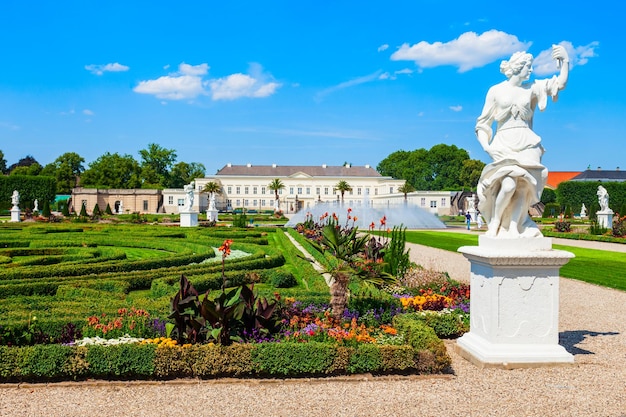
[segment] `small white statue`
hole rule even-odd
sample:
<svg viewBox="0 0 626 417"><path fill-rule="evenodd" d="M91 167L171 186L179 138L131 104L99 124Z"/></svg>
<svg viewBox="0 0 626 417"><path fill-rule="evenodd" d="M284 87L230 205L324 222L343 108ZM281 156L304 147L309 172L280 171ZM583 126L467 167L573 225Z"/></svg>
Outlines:
<svg viewBox="0 0 626 417"><path fill-rule="evenodd" d="M547 178L548 171L541 163L541 158L544 152L540 138L532 129L534 112L536 107L543 111L546 107L548 98L557 99L559 91L565 88L569 72L569 58L564 46L553 45L552 56L560 66L560 74L549 79L543 79L527 82L532 74L533 55L523 52L517 52L507 61L501 61L500 70L508 79L491 87L487 94L482 114L478 117L475 129L478 141L493 160L483 171L477 187L479 202L478 208L485 218L488 226L487 236L508 238L519 237L542 237L541 232L529 215L529 210L532 205L539 201ZM495 134L493 129L495 123Z"/></svg>
<svg viewBox="0 0 626 417"><path fill-rule="evenodd" d="M123 202L124 201L120 200L117 213L119 214L123 214Z"/></svg>
<svg viewBox="0 0 626 417"><path fill-rule="evenodd" d="M584 203L582 203L582 206L580 212L580 217L586 217L587 215L586 211L586 207Z"/></svg>
<svg viewBox="0 0 626 417"><path fill-rule="evenodd" d="M18 191L16 190L14 190L12 194L11 201L14 208L18 208L19 204L20 195Z"/></svg>
<svg viewBox="0 0 626 417"><path fill-rule="evenodd" d="M211 193L210 195L209 202L209 211L214 211L216 210L216 206L215 193Z"/></svg>
<svg viewBox="0 0 626 417"><path fill-rule="evenodd" d="M34 207L33 211L36 212L40 211L39 210L38 205L38 199L35 199L34 202Z"/></svg>
<svg viewBox="0 0 626 417"><path fill-rule="evenodd" d="M608 212L609 210L609 195L607 191L604 187L600 185L597 190L598 201L600 206L600 212Z"/></svg>
<svg viewBox="0 0 626 417"><path fill-rule="evenodd" d="M186 185L184 185L184 190L186 194L185 197L185 204L182 210L188 212L192 210L193 205L194 201L194 193L195 181L192 181L192 182Z"/></svg>

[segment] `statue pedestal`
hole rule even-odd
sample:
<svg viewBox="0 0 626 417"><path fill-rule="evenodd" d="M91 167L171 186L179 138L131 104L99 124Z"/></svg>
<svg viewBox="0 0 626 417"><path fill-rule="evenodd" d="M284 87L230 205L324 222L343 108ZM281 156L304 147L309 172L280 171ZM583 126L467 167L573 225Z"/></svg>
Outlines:
<svg viewBox="0 0 626 417"><path fill-rule="evenodd" d="M207 209L207 220L213 222L217 222L218 218L218 210L214 209L213 210L209 209L208 211Z"/></svg>
<svg viewBox="0 0 626 417"><path fill-rule="evenodd" d="M198 225L198 212L180 212L180 227L197 227Z"/></svg>
<svg viewBox="0 0 626 417"><path fill-rule="evenodd" d="M457 340L457 350L462 356L478 366L512 368L574 363L574 357L558 344L559 278L559 269L575 255L568 252L551 249L551 238L539 238L500 239L479 236L479 246L465 246L458 249L471 262L471 282L470 331Z"/></svg>
<svg viewBox="0 0 626 417"><path fill-rule="evenodd" d="M21 222L21 210L18 208L20 207L14 207L10 210L11 214L11 218L10 222Z"/></svg>
<svg viewBox="0 0 626 417"><path fill-rule="evenodd" d="M608 229L612 228L613 218L613 216L614 212L610 209L606 210L608 211L600 211L596 212L598 224L600 226Z"/></svg>

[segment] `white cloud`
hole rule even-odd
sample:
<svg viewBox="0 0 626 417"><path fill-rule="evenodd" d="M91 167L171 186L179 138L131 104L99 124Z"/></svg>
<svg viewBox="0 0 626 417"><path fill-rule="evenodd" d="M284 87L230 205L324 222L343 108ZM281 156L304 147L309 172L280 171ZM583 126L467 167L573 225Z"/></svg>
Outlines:
<svg viewBox="0 0 626 417"><path fill-rule="evenodd" d="M347 88L381 79L385 79L385 73L379 70L371 74L364 76L355 78L323 90L317 93L315 99L320 100L326 96L337 91Z"/></svg>
<svg viewBox="0 0 626 417"><path fill-rule="evenodd" d="M192 65L181 62L177 72L151 80L142 81L132 90L138 93L151 94L163 100L171 100L192 99L202 95L209 95L214 100L232 100L243 97L266 97L273 94L281 84L266 80L272 77L264 74L260 65L251 63L250 70L250 75L239 73L220 78L209 80L203 80L204 76L208 74L209 68L208 64Z"/></svg>
<svg viewBox="0 0 626 417"><path fill-rule="evenodd" d="M450 106L449 109L455 112L459 112L462 111L463 107L460 105L456 105L454 106Z"/></svg>
<svg viewBox="0 0 626 417"><path fill-rule="evenodd" d="M576 66L581 66L588 63L589 58L596 57L595 48L599 46L599 42L595 41L583 46L574 47L572 43L568 41L563 41L558 44L565 48L568 53L570 60L570 69ZM533 70L536 75L541 76L551 75L559 71L558 69L556 61L552 59L552 47L539 53L533 62Z"/></svg>
<svg viewBox="0 0 626 417"><path fill-rule="evenodd" d="M410 69L406 68L404 69L395 71L394 74L400 75L401 74L406 74L408 75L413 73L414 71Z"/></svg>
<svg viewBox="0 0 626 417"><path fill-rule="evenodd" d="M91 116L94 115L94 112L89 109L85 109L81 112L85 115Z"/></svg>
<svg viewBox="0 0 626 417"><path fill-rule="evenodd" d="M106 72L124 72L129 70L128 66L120 64L116 62L117 63L110 63L103 65L95 64L85 65L85 69L96 75L102 75Z"/></svg>
<svg viewBox="0 0 626 417"><path fill-rule="evenodd" d="M517 37L497 30L491 30L479 35L474 32L465 32L456 39L445 43L439 42L430 43L423 41L411 46L405 42L397 51L392 54L391 59L396 61L405 60L413 61L421 68L427 68L445 65L457 66L459 72L465 72L475 68L481 67L498 59L510 55L515 52L527 49L532 43L519 41Z"/></svg>
<svg viewBox="0 0 626 417"><path fill-rule="evenodd" d="M203 93L202 79L198 76L184 75L176 76L163 76L153 80L142 81L132 90L138 93L145 94L150 94L162 99L177 100L194 98Z"/></svg>
<svg viewBox="0 0 626 417"><path fill-rule="evenodd" d="M384 44L380 46L379 46L377 50L378 52L382 52L388 49L389 47L389 45L388 44Z"/></svg>

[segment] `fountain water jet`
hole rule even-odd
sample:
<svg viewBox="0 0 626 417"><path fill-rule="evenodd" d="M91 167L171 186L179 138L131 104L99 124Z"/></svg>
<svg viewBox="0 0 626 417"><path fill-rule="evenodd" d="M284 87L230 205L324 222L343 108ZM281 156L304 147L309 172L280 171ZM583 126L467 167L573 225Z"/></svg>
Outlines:
<svg viewBox="0 0 626 417"><path fill-rule="evenodd" d="M361 203L353 206L341 205L335 202L321 202L312 207L301 210L292 216L290 220L286 223L285 227L294 227L299 223L304 222L308 213L312 216L314 221L318 221L325 212L331 215L334 213L339 217L339 224L345 224L347 220L347 209L351 208L351 216L357 218L355 225L360 229L368 229L373 222L377 230L380 225L380 220L386 216L386 227L391 228L402 225L408 229L442 229L446 227L435 215L415 205L393 205L386 208L372 207L366 197Z"/></svg>

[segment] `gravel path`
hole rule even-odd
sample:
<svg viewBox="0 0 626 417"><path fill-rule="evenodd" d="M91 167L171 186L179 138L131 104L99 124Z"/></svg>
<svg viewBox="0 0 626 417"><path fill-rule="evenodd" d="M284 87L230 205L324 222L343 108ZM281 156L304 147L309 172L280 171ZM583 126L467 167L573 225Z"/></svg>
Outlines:
<svg viewBox="0 0 626 417"><path fill-rule="evenodd" d="M83 416L94 414L113 417L118 416L223 415L306 416L524 416L607 416L626 417L626 293L568 279L560 279L560 328L561 344L575 356L575 364L552 367L509 370L477 368L457 355L453 349L454 341L446 342L452 358L453 374L440 376L374 377L368 375L340 378L289 380L241 380L146 382L106 382L0 385L0 416ZM427 267L440 267L456 279L468 280L469 264L462 255L411 244L411 257Z"/></svg>

